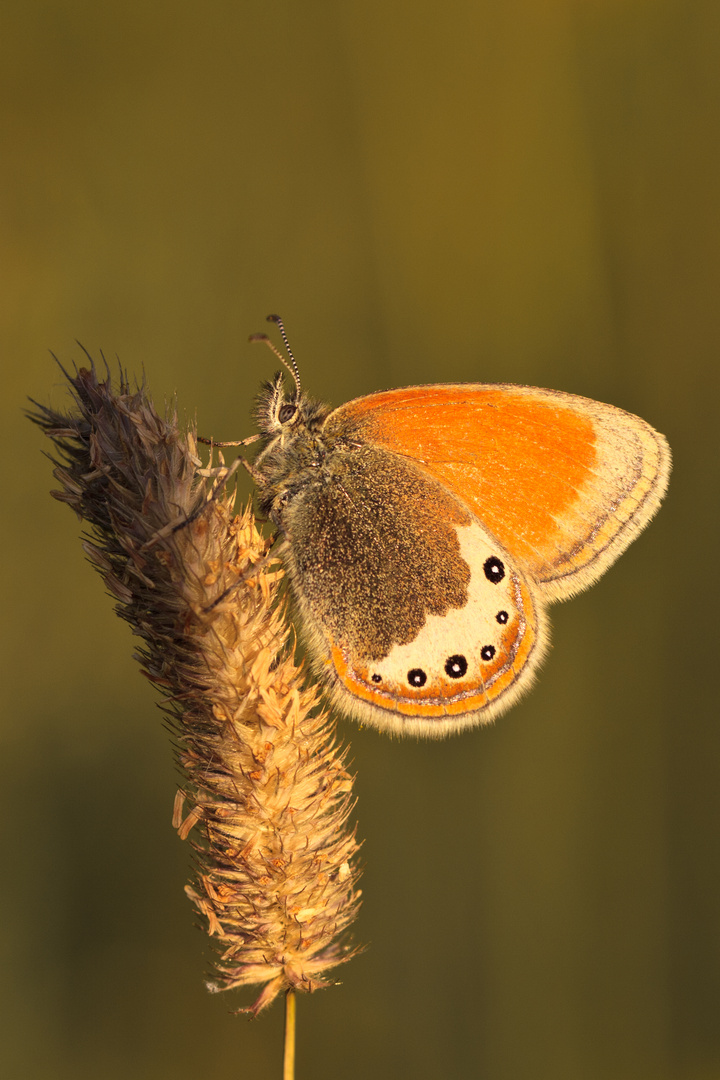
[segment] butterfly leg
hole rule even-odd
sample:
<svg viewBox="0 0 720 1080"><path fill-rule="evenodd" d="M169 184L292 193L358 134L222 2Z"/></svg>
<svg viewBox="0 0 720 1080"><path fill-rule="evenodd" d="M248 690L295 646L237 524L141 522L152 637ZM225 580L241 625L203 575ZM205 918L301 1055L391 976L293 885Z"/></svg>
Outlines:
<svg viewBox="0 0 720 1080"><path fill-rule="evenodd" d="M229 586L209 605L203 609L205 613L212 611L232 592L241 585L245 584L254 576L262 572L273 561L277 561L278 556L272 550L278 540L279 532L275 533L264 540L264 551L261 559L240 576L236 582Z"/></svg>
<svg viewBox="0 0 720 1080"><path fill-rule="evenodd" d="M187 527L200 517L208 503L213 501L235 473L241 465L245 468L253 480L257 482L257 477L251 464L240 455L229 468L223 464L214 468L198 470L198 474L208 478L214 477L210 491L204 501L191 513L186 515L174 522L169 523L153 535L143 546L143 550L153 547L158 541ZM198 440L211 446L226 446L245 445L256 440L257 436L253 436L248 439L238 443L214 443L198 436Z"/></svg>

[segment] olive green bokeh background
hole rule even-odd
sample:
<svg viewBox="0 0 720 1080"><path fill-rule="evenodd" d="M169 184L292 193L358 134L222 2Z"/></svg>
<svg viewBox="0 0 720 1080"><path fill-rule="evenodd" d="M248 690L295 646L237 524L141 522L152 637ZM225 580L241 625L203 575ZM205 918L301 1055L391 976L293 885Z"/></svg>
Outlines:
<svg viewBox="0 0 720 1080"><path fill-rule="evenodd" d="M334 403L375 389L431 380L516 381L587 394L639 413L668 435L676 457L670 495L658 518L595 589L553 611L554 647L533 693L495 726L438 744L399 742L341 721L356 767L366 900L355 932L370 948L341 972L343 986L300 1000L298 1077L481 1077L488 1080L715 1080L720 1077L720 742L717 700L718 360L720 341L720 7L715 0L450 0L442 5L374 0L344 2L61 3L9 0L0 13L0 203L4 466L2 695L3 853L0 1073L13 1078L278 1077L281 1008L252 1024L228 1011L250 998L211 997L201 984L208 948L183 893L190 853L169 828L176 777L154 696L131 660L133 641L80 552L77 520L46 494L52 482L41 436L20 417L25 395L60 404L66 397L49 348L69 364L83 359L74 339L146 376L158 402L171 394L216 439L245 436L254 389L275 367L266 350L245 343L271 310L283 314L308 389Z"/></svg>

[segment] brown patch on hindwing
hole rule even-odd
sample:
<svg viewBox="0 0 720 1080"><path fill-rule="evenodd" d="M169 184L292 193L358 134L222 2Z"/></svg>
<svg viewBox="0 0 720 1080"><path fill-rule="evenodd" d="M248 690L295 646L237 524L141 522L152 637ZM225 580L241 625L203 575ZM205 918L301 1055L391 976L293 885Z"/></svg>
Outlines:
<svg viewBox="0 0 720 1080"><path fill-rule="evenodd" d="M289 543L288 559L293 582L302 610L324 637L366 661L381 661L394 646L413 642L429 615L442 615L467 603L470 568L462 558L456 528L472 522L467 510L446 489L408 461L381 450L365 447L354 450L333 452L323 463L315 480L293 498L284 516L283 530Z"/></svg>

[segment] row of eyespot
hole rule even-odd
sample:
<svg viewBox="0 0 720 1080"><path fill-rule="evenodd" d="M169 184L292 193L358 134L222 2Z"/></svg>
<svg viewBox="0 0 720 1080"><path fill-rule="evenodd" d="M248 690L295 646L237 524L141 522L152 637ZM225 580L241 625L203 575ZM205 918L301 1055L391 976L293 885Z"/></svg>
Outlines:
<svg viewBox="0 0 720 1080"><path fill-rule="evenodd" d="M468 667L467 659L461 655L453 655L445 661L445 673L451 678L456 679L461 678L467 673ZM407 680L412 687L422 687L427 681L427 674L423 669L415 668L408 671ZM482 646L480 653L482 660L487 662L493 659L497 649L492 645Z"/></svg>
<svg viewBox="0 0 720 1080"><path fill-rule="evenodd" d="M484 574L491 583L498 584L505 576L505 566L499 558L492 556L487 559L483 565ZM467 673L468 667L467 659L461 655L453 655L446 660L445 671L450 678L461 678ZM407 680L412 687L422 687L427 681L427 674L423 669L415 668L408 671ZM480 652L482 660L488 662L495 656L496 650L493 645L484 645ZM507 623L509 617L507 611L501 610L496 614L496 621L502 625ZM374 674L370 677L375 684L382 682L382 677L378 674Z"/></svg>
<svg viewBox="0 0 720 1080"><path fill-rule="evenodd" d="M445 663L445 673L452 679L462 678L468 671L468 662L464 656L457 654L448 658ZM410 685L416 687L422 687L427 681L427 673L421 669L415 668L408 671L407 680ZM494 658L497 649L492 645L484 645L480 651L481 660L488 662ZM497 613L496 620L503 625L508 622L508 613L504 610ZM371 676L373 682L380 683L383 679L378 673Z"/></svg>

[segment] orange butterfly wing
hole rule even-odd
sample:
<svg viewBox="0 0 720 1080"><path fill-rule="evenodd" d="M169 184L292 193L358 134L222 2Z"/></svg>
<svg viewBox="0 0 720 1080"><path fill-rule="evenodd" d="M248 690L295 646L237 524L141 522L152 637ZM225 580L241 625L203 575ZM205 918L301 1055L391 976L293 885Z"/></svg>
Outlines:
<svg viewBox="0 0 720 1080"><path fill-rule="evenodd" d="M565 393L514 385L446 384L381 392L348 402L328 416L324 430L372 444L411 459L462 499L539 587L547 601L568 597L592 584L624 550L655 513L666 488L670 469L670 451L664 438L640 418L615 407Z"/></svg>

